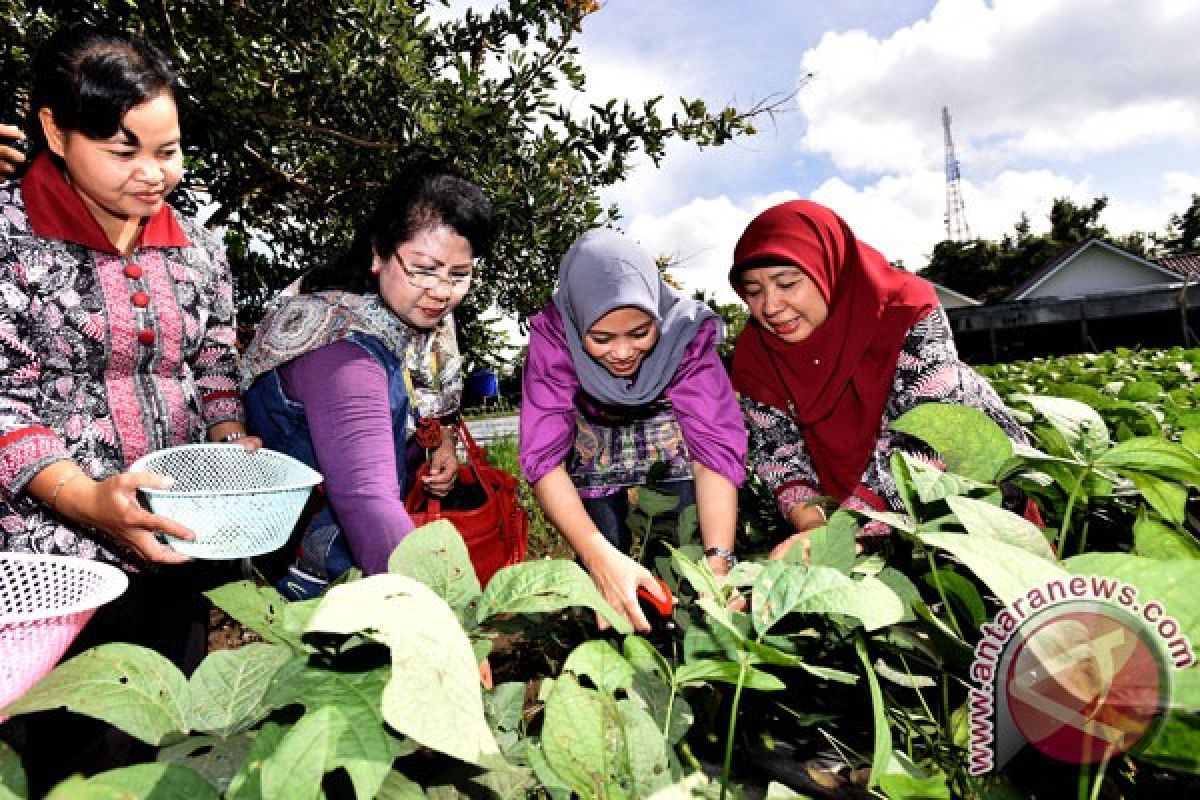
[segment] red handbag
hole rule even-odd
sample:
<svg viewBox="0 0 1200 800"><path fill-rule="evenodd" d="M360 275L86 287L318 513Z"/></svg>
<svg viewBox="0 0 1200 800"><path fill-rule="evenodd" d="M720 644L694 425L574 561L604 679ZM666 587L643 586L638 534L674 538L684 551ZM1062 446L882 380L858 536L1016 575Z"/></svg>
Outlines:
<svg viewBox="0 0 1200 800"><path fill-rule="evenodd" d="M417 527L443 518L452 523L463 538L481 586L485 586L495 572L505 566L523 562L527 551L529 522L527 513L517 500L517 480L508 472L490 465L485 451L476 443L465 424L459 423L453 427L466 452L466 461L459 464L458 483L465 488L478 486L486 499L476 507L465 510L442 508L442 500L426 493L422 479L430 472L427 461L418 467L415 481L405 500L406 509Z"/></svg>

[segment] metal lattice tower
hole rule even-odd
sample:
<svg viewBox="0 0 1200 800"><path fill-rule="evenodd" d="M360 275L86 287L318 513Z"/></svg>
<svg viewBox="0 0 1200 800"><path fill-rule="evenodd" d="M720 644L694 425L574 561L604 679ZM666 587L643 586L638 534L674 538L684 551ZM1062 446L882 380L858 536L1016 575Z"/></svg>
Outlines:
<svg viewBox="0 0 1200 800"><path fill-rule="evenodd" d="M971 237L969 226L967 222L964 203L961 191L959 164L955 154L950 125L951 117L947 107L942 106L942 120L944 135L946 190L946 207L945 222L948 239L955 241L964 241Z"/></svg>

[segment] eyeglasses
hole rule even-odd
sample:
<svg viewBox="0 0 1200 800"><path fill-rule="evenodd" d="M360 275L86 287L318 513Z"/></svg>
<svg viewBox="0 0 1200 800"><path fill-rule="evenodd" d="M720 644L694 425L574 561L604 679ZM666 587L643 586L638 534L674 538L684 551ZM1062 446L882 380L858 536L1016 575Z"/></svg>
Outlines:
<svg viewBox="0 0 1200 800"><path fill-rule="evenodd" d="M435 270L421 267L410 268L398 253L395 257L412 286L425 290L434 289L443 285L447 286L452 293L463 294L469 290L472 281L473 275L469 273L444 277Z"/></svg>

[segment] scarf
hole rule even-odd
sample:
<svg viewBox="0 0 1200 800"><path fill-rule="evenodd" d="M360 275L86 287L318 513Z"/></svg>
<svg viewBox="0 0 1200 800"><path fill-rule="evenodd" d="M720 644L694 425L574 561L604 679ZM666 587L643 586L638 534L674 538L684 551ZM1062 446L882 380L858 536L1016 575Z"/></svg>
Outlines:
<svg viewBox="0 0 1200 800"><path fill-rule="evenodd" d="M802 342L788 344L752 319L735 342L732 380L737 391L759 402L787 412L800 426L822 489L840 502L858 486L878 437L900 350L911 327L931 312L939 303L932 285L917 276L892 266L882 254L857 239L845 222L832 211L811 201L791 201L766 210L750 223L736 245L730 281L741 295L739 274L747 268L786 264L802 269L821 292L829 309L827 319Z"/></svg>
<svg viewBox="0 0 1200 800"><path fill-rule="evenodd" d="M579 237L561 261L558 282L552 300L563 318L569 351L582 388L590 396L603 403L619 406L633 406L647 404L659 398L671 382L688 346L703 322L717 315L703 303L686 297L665 283L654 260L631 240L619 232L609 229L593 229ZM652 317L658 327L659 339L632 378L615 376L584 351L583 337L596 322L613 310L626 307L639 309Z"/></svg>
<svg viewBox="0 0 1200 800"><path fill-rule="evenodd" d="M411 380L410 396L414 412L421 417L444 416L457 410L462 391L462 364L454 331L453 317L448 316L430 331L417 330L396 316L382 301L378 294L358 294L340 291L323 291L310 294L299 293L297 283L293 283L272 300L241 360L241 387L244 392L262 375L302 355L357 333L375 336L404 364Z"/></svg>

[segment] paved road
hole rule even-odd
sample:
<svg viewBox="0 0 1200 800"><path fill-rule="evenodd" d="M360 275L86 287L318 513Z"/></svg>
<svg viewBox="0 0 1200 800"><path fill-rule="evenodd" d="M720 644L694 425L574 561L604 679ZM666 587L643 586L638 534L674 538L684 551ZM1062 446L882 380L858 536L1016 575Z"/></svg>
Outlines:
<svg viewBox="0 0 1200 800"><path fill-rule="evenodd" d="M468 427L473 437L480 443L485 443L497 437L508 435L516 436L518 427L518 415L499 417L468 421Z"/></svg>

